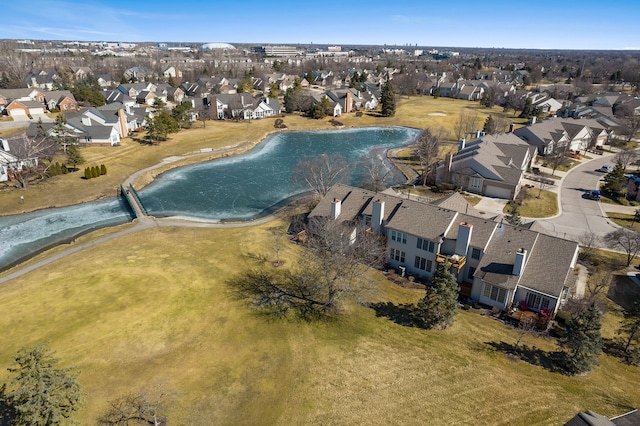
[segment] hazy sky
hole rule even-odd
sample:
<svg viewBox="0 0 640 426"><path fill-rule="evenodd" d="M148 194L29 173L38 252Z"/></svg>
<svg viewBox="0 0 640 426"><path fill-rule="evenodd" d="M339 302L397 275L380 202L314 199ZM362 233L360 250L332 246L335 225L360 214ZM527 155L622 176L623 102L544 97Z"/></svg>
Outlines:
<svg viewBox="0 0 640 426"><path fill-rule="evenodd" d="M0 27L0 38L117 41L154 41L187 42L355 44L525 48L590 49L640 49L640 0L601 1L593 0L547 2L458 0L454 1L406 0L399 1L379 0L359 1L351 0L320 2L281 0L276 2L248 0L123 1L119 0L31 0L25 1L7 0L0 7L3 23Z"/></svg>

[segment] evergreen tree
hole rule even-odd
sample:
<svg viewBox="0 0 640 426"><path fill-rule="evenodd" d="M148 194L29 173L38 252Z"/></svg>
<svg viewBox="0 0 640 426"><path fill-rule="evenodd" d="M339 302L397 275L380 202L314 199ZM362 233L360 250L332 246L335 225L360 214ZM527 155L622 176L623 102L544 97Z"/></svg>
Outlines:
<svg viewBox="0 0 640 426"><path fill-rule="evenodd" d="M171 75L169 75L167 83L172 87L177 87L177 83L176 85L175 81Z"/></svg>
<svg viewBox="0 0 640 426"><path fill-rule="evenodd" d="M381 101L382 107L381 114L386 117L390 117L394 115L396 107L395 102L395 97L392 85L390 80L388 80L383 87L381 95Z"/></svg>
<svg viewBox="0 0 640 426"><path fill-rule="evenodd" d="M100 174L102 175L106 175L107 171L106 167L103 163L100 167Z"/></svg>
<svg viewBox="0 0 640 426"><path fill-rule="evenodd" d="M496 124L491 114L487 117L483 127L483 132L484 132L488 135L496 133Z"/></svg>
<svg viewBox="0 0 640 426"><path fill-rule="evenodd" d="M72 164L74 171L77 165L84 163L84 159L82 155L78 146L76 145L68 145L66 152L67 161Z"/></svg>
<svg viewBox="0 0 640 426"><path fill-rule="evenodd" d="M590 371L593 366L598 364L597 360L602 351L602 345L600 313L593 302L588 309L570 320L566 327L566 337L561 343L563 347L567 350L566 357L566 368L569 373L574 374L578 374Z"/></svg>
<svg viewBox="0 0 640 426"><path fill-rule="evenodd" d="M85 170L84 175L87 180L92 178L91 170L88 166Z"/></svg>
<svg viewBox="0 0 640 426"><path fill-rule="evenodd" d="M7 72L2 72L2 75L0 79L0 89L6 89L10 87L11 82L6 73Z"/></svg>
<svg viewBox="0 0 640 426"><path fill-rule="evenodd" d="M528 98L525 103L525 105L519 117L522 118L531 118L533 115L533 109L532 102L530 98Z"/></svg>
<svg viewBox="0 0 640 426"><path fill-rule="evenodd" d="M307 80L310 85L315 83L315 78L314 74L312 70L309 70L306 74L306 76L305 76Z"/></svg>
<svg viewBox="0 0 640 426"><path fill-rule="evenodd" d="M452 324L453 319L457 312L458 285L455 278L449 271L450 265L448 262L440 262L431 280L426 287L426 293L423 299L418 302L417 309L417 313L423 322L424 326L428 328L436 328L443 329Z"/></svg>
<svg viewBox="0 0 640 426"><path fill-rule="evenodd" d="M615 166L613 168L604 178L605 182L601 189L605 192L613 195L618 196L623 194L626 187L627 178L624 176L625 172L625 169L621 159L618 159Z"/></svg>
<svg viewBox="0 0 640 426"><path fill-rule="evenodd" d="M277 83L273 82L269 85L269 88L268 97L271 98L277 99L279 96L279 88Z"/></svg>
<svg viewBox="0 0 640 426"><path fill-rule="evenodd" d="M510 202L508 205L508 210L505 216L505 220L510 224L514 226L518 226L521 225L521 220L519 208L519 204L516 202Z"/></svg>
<svg viewBox="0 0 640 426"><path fill-rule="evenodd" d="M91 174L93 178L99 177L100 175L100 174L99 170L97 166L92 166L91 169Z"/></svg>
<svg viewBox="0 0 640 426"><path fill-rule="evenodd" d="M20 349L14 358L16 365L7 369L13 376L11 383L11 390L7 393L8 401L16 414L14 425L54 425L62 423L72 415L79 408L82 398L82 391L77 379L77 373L74 368L60 368L56 366L60 359L53 358L47 347L39 344L32 347L27 347Z"/></svg>

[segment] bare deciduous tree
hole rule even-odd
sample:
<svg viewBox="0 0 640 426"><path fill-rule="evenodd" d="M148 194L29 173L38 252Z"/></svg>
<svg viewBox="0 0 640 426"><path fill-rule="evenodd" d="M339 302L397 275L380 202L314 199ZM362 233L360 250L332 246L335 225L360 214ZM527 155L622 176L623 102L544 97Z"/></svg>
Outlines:
<svg viewBox="0 0 640 426"><path fill-rule="evenodd" d="M422 182L423 186L426 186L433 164L436 163L438 157L441 131L435 132L428 128L423 130L417 144L414 149L414 155L419 159L422 176Z"/></svg>
<svg viewBox="0 0 640 426"><path fill-rule="evenodd" d="M31 179L34 174L40 174L41 178L46 177L47 171L51 164L51 160L55 154L59 152L59 146L55 138L48 136L40 125L37 135L30 137L25 134L9 140L10 150L10 154L17 158L17 162L8 165L15 171L15 177L23 188L27 187Z"/></svg>
<svg viewBox="0 0 640 426"><path fill-rule="evenodd" d="M590 259L594 254L596 249L600 242L600 238L592 231L585 231L582 235L578 241L580 245L579 259L584 261Z"/></svg>
<svg viewBox="0 0 640 426"><path fill-rule="evenodd" d="M287 270L268 270L264 268L257 268L246 272L230 281L231 286L240 298L249 300L251 305L269 316L282 317L291 312L302 318L310 319L338 312L343 303L348 300L360 301L368 293L373 290L365 275L367 269L382 264L384 257L384 247L378 235L366 232L364 226L345 225L337 221L321 219L310 222L306 228L307 241L309 248L301 252L298 264Z"/></svg>
<svg viewBox="0 0 640 426"><path fill-rule="evenodd" d="M604 271L600 271L589 275L586 285L587 294L586 296L591 300L593 300L600 294L608 288L611 282L611 276L610 272Z"/></svg>
<svg viewBox="0 0 640 426"><path fill-rule="evenodd" d="M625 136L625 143L628 144L640 130L640 115L637 115L631 103L625 103L615 107L614 113L616 118L621 121L622 127L621 133Z"/></svg>
<svg viewBox="0 0 640 426"><path fill-rule="evenodd" d="M362 184L363 188L378 192L384 189L385 185L384 181L391 171L385 162L385 153L383 149L379 148L375 148L368 154L361 157L360 162L366 173L366 174L363 178Z"/></svg>
<svg viewBox="0 0 640 426"><path fill-rule="evenodd" d="M635 257L640 251L640 233L626 228L620 228L609 233L604 237L604 241L609 247L621 249L627 256L626 266L629 266Z"/></svg>
<svg viewBox="0 0 640 426"><path fill-rule="evenodd" d="M325 196L331 187L337 183L340 183L345 176L348 169L348 166L344 158L339 154L322 154L315 156L305 156L293 167L292 172L295 179L307 185L311 191L323 197Z"/></svg>
<svg viewBox="0 0 640 426"><path fill-rule="evenodd" d="M163 389L159 388L158 390L150 394L144 393L131 393L111 401L108 411L98 420L99 424L110 425L118 425L145 424L155 426L161 426L166 424L166 417L164 413L167 394Z"/></svg>
<svg viewBox="0 0 640 426"><path fill-rule="evenodd" d="M475 132L478 128L479 122L479 117L476 112L464 110L460 112L454 126L454 133L458 141L464 137L468 134Z"/></svg>
<svg viewBox="0 0 640 426"><path fill-rule="evenodd" d="M526 317L521 319L518 323L517 330L517 337L514 346L513 350L515 354L518 354L519 348L522 341L526 335L537 334L537 317Z"/></svg>
<svg viewBox="0 0 640 426"><path fill-rule="evenodd" d="M633 150L624 149L620 151L619 150L615 157L615 161L620 161L625 169L638 158L638 154L637 152Z"/></svg>

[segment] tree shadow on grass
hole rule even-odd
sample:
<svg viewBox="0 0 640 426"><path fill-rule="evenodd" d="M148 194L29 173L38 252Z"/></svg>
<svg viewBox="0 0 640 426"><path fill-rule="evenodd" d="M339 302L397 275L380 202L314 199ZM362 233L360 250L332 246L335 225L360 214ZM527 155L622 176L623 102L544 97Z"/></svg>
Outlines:
<svg viewBox="0 0 640 426"><path fill-rule="evenodd" d="M566 357L565 353L560 351L552 352L547 352L533 346L521 345L517 348L513 345L505 342L484 342L498 352L502 352L511 359L516 360L521 360L530 364L542 367L547 370L553 372L567 374L562 366L566 364Z"/></svg>
<svg viewBox="0 0 640 426"><path fill-rule="evenodd" d="M615 357L626 364L636 366L640 365L640 351L637 349L632 347L629 351L625 351L625 344L622 339L617 339L603 338L603 352L611 356Z"/></svg>
<svg viewBox="0 0 640 426"><path fill-rule="evenodd" d="M385 317L402 326L424 328L423 321L415 314L415 306L411 304L401 304L397 305L391 302L382 302L378 303L374 303L369 305L376 313L376 317Z"/></svg>

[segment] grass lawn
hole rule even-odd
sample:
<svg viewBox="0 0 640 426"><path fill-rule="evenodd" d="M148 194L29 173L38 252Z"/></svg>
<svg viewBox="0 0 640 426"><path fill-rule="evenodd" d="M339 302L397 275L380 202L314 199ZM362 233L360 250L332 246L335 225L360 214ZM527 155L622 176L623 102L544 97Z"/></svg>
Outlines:
<svg viewBox="0 0 640 426"><path fill-rule="evenodd" d="M558 207L557 194L553 192L544 190L541 191L537 188L528 188L521 191L526 191L526 195L520 207L520 215L524 217L537 218L541 218L553 216L558 213ZM508 204L503 211L506 214L508 210Z"/></svg>
<svg viewBox="0 0 640 426"><path fill-rule="evenodd" d="M201 122L195 122L193 128L184 130L157 146L141 144L143 134L124 139L120 147L88 147L81 150L86 162L79 166L79 172L59 176L42 183L18 190L0 191L0 214L15 214L55 206L74 204L107 197L114 197L120 184L134 172L159 163L165 158L197 152L203 148L219 148L244 142L257 143L274 130L274 118L242 122L208 121L203 129ZM489 114L504 115L501 108L488 109L475 102L425 96L398 99L395 117L380 117L376 112L366 113L360 117L350 114L338 118L347 127L388 126L404 126L418 128L444 128L446 134L452 134L453 124L462 110L474 110L478 112L480 125ZM294 114L283 117L288 130L303 130L334 129L328 119L314 120ZM105 164L108 174L92 180L83 180L84 167ZM443 144L442 156L458 144ZM189 160L189 162L203 161L213 157L205 154L201 157ZM147 176L138 182L138 187L148 182L152 177ZM0 184L0 189L10 186ZM175 167L183 162L166 167ZM447 115L429 115L434 113Z"/></svg>
<svg viewBox="0 0 640 426"><path fill-rule="evenodd" d="M617 224L623 227L631 229L635 231L640 231L640 225L634 215L612 212L608 212L607 214L610 219Z"/></svg>
<svg viewBox="0 0 640 426"><path fill-rule="evenodd" d="M224 280L250 266L261 253L268 262L273 256L268 229L283 222L274 222L257 227L226 229L153 228L119 238L65 258L0 286L1 324L3 343L0 347L0 382L6 378L12 355L22 346L48 340L65 365L77 365L81 371L79 378L86 392L86 403L75 419L81 424L94 424L111 399L131 391L160 387L169 392L168 417L169 424L345 424L414 424L426 422L435 425L486 423L504 425L562 424L580 410L590 409L607 416L618 415L640 405L639 371L603 354L599 366L586 376L568 377L522 361L509 360L498 348L515 343L516 331L492 319L461 311L452 327L444 331L428 331L400 326L362 305L349 306L341 318L324 322L266 321L232 296ZM379 272L372 272L369 279L379 282L379 291L370 301L416 302L423 292L403 289L388 283ZM526 336L522 344L544 351L557 350L554 339ZM613 310L604 315L605 330L614 330L619 314ZM289 266L299 246L287 246L281 254Z"/></svg>

